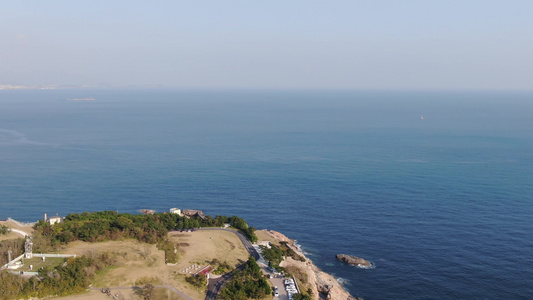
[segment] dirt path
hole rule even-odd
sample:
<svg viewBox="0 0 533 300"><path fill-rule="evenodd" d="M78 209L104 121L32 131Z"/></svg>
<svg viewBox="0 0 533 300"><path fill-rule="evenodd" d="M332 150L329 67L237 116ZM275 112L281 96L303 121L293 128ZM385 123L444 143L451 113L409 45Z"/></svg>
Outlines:
<svg viewBox="0 0 533 300"><path fill-rule="evenodd" d="M24 237L27 235L30 236L32 235L34 230L31 225L25 225L14 220L10 219L9 219L5 221L0 221L0 225L4 225L10 228L12 232L14 232Z"/></svg>

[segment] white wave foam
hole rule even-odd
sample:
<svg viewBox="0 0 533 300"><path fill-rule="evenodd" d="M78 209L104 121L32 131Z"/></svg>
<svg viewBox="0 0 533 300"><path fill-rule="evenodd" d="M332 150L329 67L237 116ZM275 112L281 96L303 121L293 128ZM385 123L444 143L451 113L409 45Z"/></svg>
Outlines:
<svg viewBox="0 0 533 300"><path fill-rule="evenodd" d="M26 145L49 146L56 146L56 145L45 143L38 142L30 140L26 135L17 131L5 129L0 129L0 145Z"/></svg>
<svg viewBox="0 0 533 300"><path fill-rule="evenodd" d="M349 280L346 279L341 277L337 277L336 279L338 283L342 285L342 286L349 285Z"/></svg>
<svg viewBox="0 0 533 300"><path fill-rule="evenodd" d="M353 266L361 269L374 269L376 268L376 264L370 261L371 265L369 266L361 265L357 264L359 265L355 265Z"/></svg>
<svg viewBox="0 0 533 300"><path fill-rule="evenodd" d="M294 239L294 244L298 251L302 253L306 256L312 256L312 253L307 252L302 248L301 244L298 244L296 239L295 241Z"/></svg>

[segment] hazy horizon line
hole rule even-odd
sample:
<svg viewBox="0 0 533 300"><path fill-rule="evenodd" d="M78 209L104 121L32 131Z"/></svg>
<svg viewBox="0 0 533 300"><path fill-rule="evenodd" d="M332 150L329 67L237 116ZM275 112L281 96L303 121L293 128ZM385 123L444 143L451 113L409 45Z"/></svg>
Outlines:
<svg viewBox="0 0 533 300"><path fill-rule="evenodd" d="M490 88L366 88L344 87L248 87L233 86L229 87L207 86L202 87L194 86L169 86L156 84L136 85L112 86L73 85L34 85L12 84L0 84L0 91L33 90L115 90L133 90L137 89L142 90L202 90L207 91L211 90L215 91L219 90L236 91L339 91L394 92L511 92L526 93L533 92L533 88L529 89Z"/></svg>

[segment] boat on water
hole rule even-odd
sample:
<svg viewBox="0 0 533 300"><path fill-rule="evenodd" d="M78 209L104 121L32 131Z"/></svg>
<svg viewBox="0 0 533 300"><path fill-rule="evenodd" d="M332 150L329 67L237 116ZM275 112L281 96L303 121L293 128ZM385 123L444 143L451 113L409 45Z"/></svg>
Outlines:
<svg viewBox="0 0 533 300"><path fill-rule="evenodd" d="M93 98L69 98L66 100L71 101L94 101L97 99Z"/></svg>

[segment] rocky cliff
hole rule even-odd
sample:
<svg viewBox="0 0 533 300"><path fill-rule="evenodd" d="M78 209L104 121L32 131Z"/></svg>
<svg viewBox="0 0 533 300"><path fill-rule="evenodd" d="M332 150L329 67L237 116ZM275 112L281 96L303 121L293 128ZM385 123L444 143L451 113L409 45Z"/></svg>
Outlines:
<svg viewBox="0 0 533 300"><path fill-rule="evenodd" d="M358 298L353 297L333 276L320 270L313 262L306 257L306 262L297 261L289 257L284 260L280 265L285 268L306 286L299 288L304 289L311 289L313 298L316 300L322 299L335 300L357 300ZM296 247L295 242L279 232L273 231L265 231L277 241L284 241L296 252L300 255L305 257L305 255Z"/></svg>

